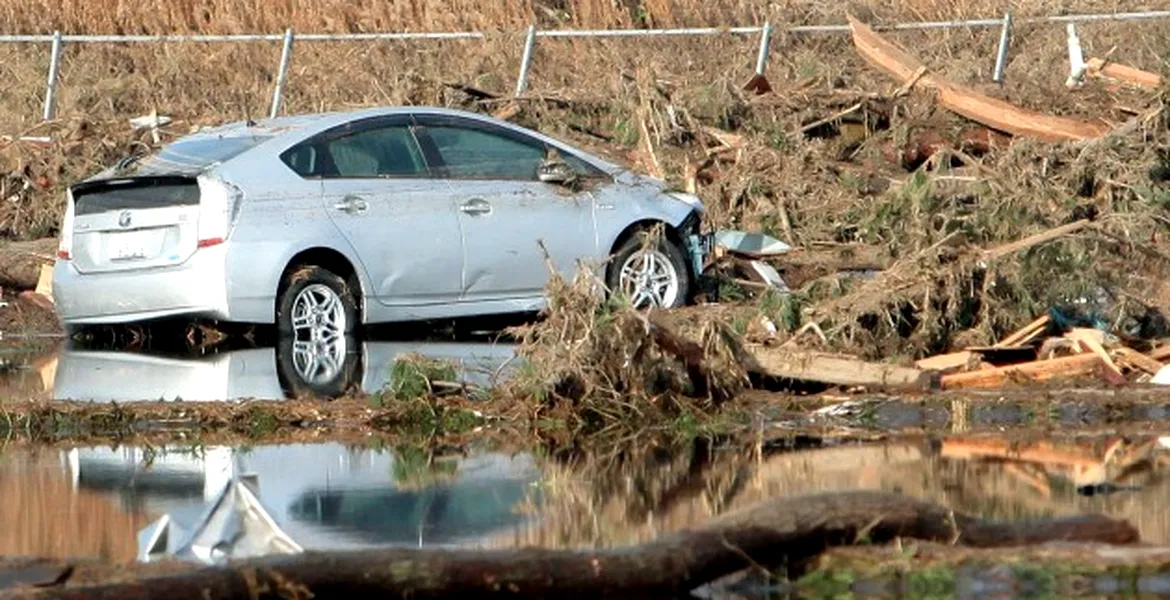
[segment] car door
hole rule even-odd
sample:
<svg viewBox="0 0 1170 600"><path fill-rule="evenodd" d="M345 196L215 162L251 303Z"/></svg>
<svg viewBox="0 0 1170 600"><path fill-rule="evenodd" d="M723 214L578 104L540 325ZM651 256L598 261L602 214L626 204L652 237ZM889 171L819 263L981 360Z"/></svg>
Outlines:
<svg viewBox="0 0 1170 600"><path fill-rule="evenodd" d="M322 197L327 213L359 257L371 283L373 296L379 303L389 306L410 306L456 302L460 293L463 250L453 201L444 182L433 177L413 132L409 115L371 119L339 127L323 135L305 151L303 162L313 162L312 168L322 179Z"/></svg>
<svg viewBox="0 0 1170 600"><path fill-rule="evenodd" d="M419 139L440 176L449 184L449 193L456 208L465 250L462 301L484 301L541 296L551 275L540 243L546 248L553 264L565 277L573 277L579 259L596 257L599 249L595 233L593 197L587 192L574 192L562 186L539 181L536 171L546 153L545 145L536 138L486 122L463 117L443 115L416 115Z"/></svg>

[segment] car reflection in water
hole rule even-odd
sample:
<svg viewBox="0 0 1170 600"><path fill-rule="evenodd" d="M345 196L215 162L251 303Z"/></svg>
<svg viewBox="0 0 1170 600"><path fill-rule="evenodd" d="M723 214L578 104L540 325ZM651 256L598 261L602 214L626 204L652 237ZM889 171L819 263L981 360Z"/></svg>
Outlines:
<svg viewBox="0 0 1170 600"><path fill-rule="evenodd" d="M528 518L517 509L528 500L537 501L539 473L530 454L485 453L449 459L420 456L412 449L392 451L324 443L257 446L246 450L212 446L194 452L175 445L147 450L138 447L73 449L62 453L76 488L98 492L118 499L126 510L144 513L153 519L165 514L185 529L197 527L224 488L242 472L255 477L257 495L278 527L305 550L346 549L394 546L444 546L470 544L523 528ZM268 535L269 531L253 531L252 535Z"/></svg>
<svg viewBox="0 0 1170 600"><path fill-rule="evenodd" d="M200 527L212 505L236 477L255 475L257 496L283 531L305 549L355 548L392 545L457 545L523 526L525 519L515 508L534 492L538 474L531 456L488 453L450 459L432 457L411 449L384 451L329 443L253 447L247 451L224 446L201 447L197 453L178 446L157 448L80 448L63 453L75 487L101 492L118 499L127 510L146 513L152 519L165 514L183 528ZM325 346L281 344L275 347L234 350L204 356L101 350L72 344L61 351L55 375L53 398L95 402L276 400L309 394L332 397L352 389L374 394L388 386L393 359L406 353L451 362L462 381L481 386L491 386L513 368L514 346L499 342L376 342L344 338Z"/></svg>
<svg viewBox="0 0 1170 600"><path fill-rule="evenodd" d="M353 390L376 394L388 385L392 362L399 356L413 354L450 363L464 383L487 387L494 385L514 368L514 344L499 342L362 341L348 336L321 345L284 339L274 347L248 348L201 356L92 349L73 342L61 351L55 375L53 398L60 400L107 402L164 401L216 401L254 399L275 400L308 395L332 398Z"/></svg>

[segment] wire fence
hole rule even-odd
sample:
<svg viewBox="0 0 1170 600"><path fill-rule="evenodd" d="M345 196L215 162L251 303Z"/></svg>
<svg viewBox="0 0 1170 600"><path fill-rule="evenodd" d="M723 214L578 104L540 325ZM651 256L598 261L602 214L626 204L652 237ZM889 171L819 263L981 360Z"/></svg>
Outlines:
<svg viewBox="0 0 1170 600"><path fill-rule="evenodd" d="M279 115L295 42L413 41L436 40L481 40L487 38L484 32L400 32L339 34L297 33L288 28L283 34L183 35L98 35L53 33L48 35L0 35L0 43L51 43L50 59L42 119L49 120L55 116L62 48L66 44L210 43L239 42L283 42L269 115L273 117ZM514 93L518 96L526 91L536 43L539 38L638 38L759 35L759 45L755 60L755 74L765 75L773 37L777 31L790 34L837 34L850 32L849 25L805 25L778 27L769 22L759 26L657 29L565 30L539 30L534 26L528 27ZM928 21L872 26L876 31L895 31L1001 27L1001 32L995 62L993 81L1002 83L1009 49L1012 29L1015 24L1050 25L1063 24L1071 28L1080 23L1133 21L1170 19L1170 10L1045 16L1016 19L1008 12L1003 18L941 21Z"/></svg>

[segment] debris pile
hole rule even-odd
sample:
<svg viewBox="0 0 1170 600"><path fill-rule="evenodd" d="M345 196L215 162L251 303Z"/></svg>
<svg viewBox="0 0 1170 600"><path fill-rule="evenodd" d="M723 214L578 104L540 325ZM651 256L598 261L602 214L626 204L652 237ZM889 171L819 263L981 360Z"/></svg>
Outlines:
<svg viewBox="0 0 1170 600"><path fill-rule="evenodd" d="M1029 384L1063 380L1096 380L1109 385L1123 385L1134 383L1170 384L1170 370L1164 362L1170 357L1170 338L1154 344L1135 340L1131 346L1124 338L1096 328L1062 325L1062 312L1055 309L992 346L968 348L919 360L916 365L920 368L939 372L941 389L948 390L998 388L1013 384Z"/></svg>

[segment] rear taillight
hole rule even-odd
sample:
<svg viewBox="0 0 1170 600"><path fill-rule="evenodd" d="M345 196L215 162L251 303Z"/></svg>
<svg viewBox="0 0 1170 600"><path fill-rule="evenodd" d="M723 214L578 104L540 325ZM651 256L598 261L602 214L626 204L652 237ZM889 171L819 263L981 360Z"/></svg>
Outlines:
<svg viewBox="0 0 1170 600"><path fill-rule="evenodd" d="M73 229L75 211L73 194L71 190L67 190L66 197L66 207L59 236L59 243L57 253L57 258L63 260L70 260L72 247Z"/></svg>
<svg viewBox="0 0 1170 600"><path fill-rule="evenodd" d="M219 179L201 177L199 181L200 191L200 209L198 227L198 248L204 248L217 245L226 240L238 212L243 195L242 191L234 185Z"/></svg>

